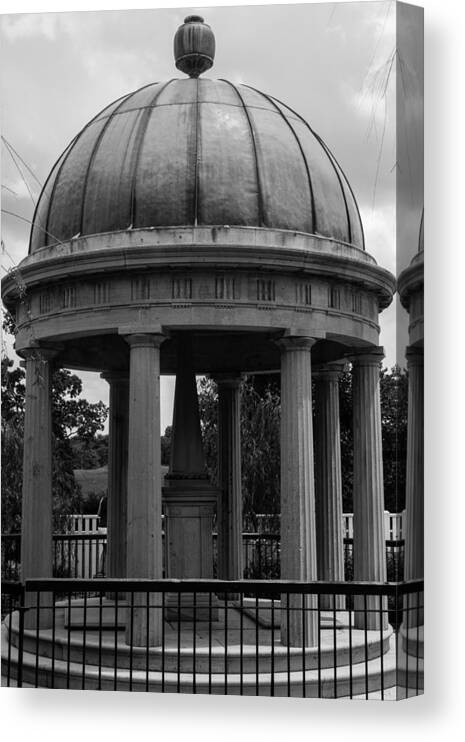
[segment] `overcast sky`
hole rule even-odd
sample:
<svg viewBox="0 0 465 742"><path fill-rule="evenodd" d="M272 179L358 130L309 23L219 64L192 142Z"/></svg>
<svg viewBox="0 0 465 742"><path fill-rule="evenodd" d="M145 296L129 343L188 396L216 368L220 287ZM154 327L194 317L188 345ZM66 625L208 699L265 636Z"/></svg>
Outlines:
<svg viewBox="0 0 465 742"><path fill-rule="evenodd" d="M359 203L368 251L383 266L395 273L407 265L416 251L422 204L422 136L418 127L422 114L422 80L418 72L422 48L411 42L393 62L396 45L396 10L394 2L341 3L196 9L212 27L216 37L216 60L209 77L225 77L237 83L244 82L275 96L299 112L328 144L346 173ZM152 81L182 76L174 67L172 45L174 33L190 10L157 10L56 13L1 16L2 63L1 68L2 133L43 184L55 160L78 131L107 103ZM5 247L2 257L2 269L8 269L27 255L29 227L34 201L41 188L27 172L27 187L2 144L2 208L23 217L26 221L2 214L2 235ZM386 366L404 362L400 349L407 344L405 316L394 305L381 315L381 341L386 351ZM92 374L83 375L88 399L107 398L106 384ZM162 428L171 423L172 379L162 385ZM396 244L396 177L403 218ZM396 146L396 112L402 137Z"/></svg>

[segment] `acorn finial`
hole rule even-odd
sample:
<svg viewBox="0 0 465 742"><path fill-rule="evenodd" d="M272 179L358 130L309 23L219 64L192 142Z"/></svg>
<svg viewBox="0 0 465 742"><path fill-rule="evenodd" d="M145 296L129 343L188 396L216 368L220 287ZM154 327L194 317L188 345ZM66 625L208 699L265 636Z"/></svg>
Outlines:
<svg viewBox="0 0 465 742"><path fill-rule="evenodd" d="M215 37L209 25L204 23L204 19L200 16L196 15L190 15L185 18L184 22L178 29L174 38L174 52L176 67L183 72L187 74L192 78L197 78L201 74L212 67L215 53Z"/></svg>

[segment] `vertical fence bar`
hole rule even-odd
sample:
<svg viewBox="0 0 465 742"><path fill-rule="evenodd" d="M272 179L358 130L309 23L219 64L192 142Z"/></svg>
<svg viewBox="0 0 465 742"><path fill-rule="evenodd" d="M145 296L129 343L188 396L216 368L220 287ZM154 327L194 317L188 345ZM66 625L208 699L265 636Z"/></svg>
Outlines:
<svg viewBox="0 0 465 742"><path fill-rule="evenodd" d="M81 685L83 691L85 688L86 652L87 630L87 606L88 594L87 590L84 591L83 616L83 650L82 673L82 680Z"/></svg>
<svg viewBox="0 0 465 742"><path fill-rule="evenodd" d="M224 694L227 695L228 693L228 607L228 594L226 591L224 594L225 615L224 624L224 689Z"/></svg>
<svg viewBox="0 0 465 742"><path fill-rule="evenodd" d="M405 634L406 638L405 653L405 692L407 699L409 696L409 667L410 645L410 635L411 613L411 593L407 592L406 595L406 601L407 605L406 609Z"/></svg>
<svg viewBox="0 0 465 742"><path fill-rule="evenodd" d="M383 596L379 594L379 609L378 611L379 615L380 637L380 654L381 676L381 700L384 700L384 630Z"/></svg>
<svg viewBox="0 0 465 742"><path fill-rule="evenodd" d="M274 603L275 599L272 595L271 602L271 696L275 696L275 640L274 617Z"/></svg>
<svg viewBox="0 0 465 742"><path fill-rule="evenodd" d="M161 692L164 693L165 691L165 612L166 608L165 603L165 593L164 589L161 593L162 605L162 635L161 642L162 640L161 657Z"/></svg>
<svg viewBox="0 0 465 742"><path fill-rule="evenodd" d="M259 605L258 596L256 593L255 598L255 669L256 691L255 695L258 696L259 694Z"/></svg>
<svg viewBox="0 0 465 742"><path fill-rule="evenodd" d="M193 648L193 670L192 668L193 676L193 694L197 694L196 679L196 637L197 625L196 621L197 617L197 594L195 590L193 593L193 642L192 640Z"/></svg>
<svg viewBox="0 0 465 742"><path fill-rule="evenodd" d="M289 639L290 633L290 619L289 610L290 612L289 603L289 597L286 593L286 626L287 648L287 687L288 697L292 696L291 695L291 668L290 645ZM281 601L281 603L283 599L283 595Z"/></svg>
<svg viewBox="0 0 465 742"><path fill-rule="evenodd" d="M240 596L240 658L240 695L243 696L243 644L244 638L243 633L244 629L243 618L243 600L244 596L243 589L241 589Z"/></svg>
<svg viewBox="0 0 465 742"><path fill-rule="evenodd" d="M333 593L332 607L333 621L333 665L334 663L333 672L334 698L337 698L337 635L336 624L337 620L336 607L336 593Z"/></svg>
<svg viewBox="0 0 465 742"><path fill-rule="evenodd" d="M365 696L367 700L369 696L368 673L368 631L367 626L368 622L367 599L366 592L363 597L364 613L364 636L365 658Z"/></svg>
<svg viewBox="0 0 465 742"><path fill-rule="evenodd" d="M130 629L129 631L130 645L129 649L130 653L129 660L129 690L133 692L133 673L134 651L134 590L131 588L130 595L129 618L130 623L129 625Z"/></svg>
<svg viewBox="0 0 465 742"><path fill-rule="evenodd" d="M212 691L212 593L210 589L209 593L209 597L208 612L209 617L208 626L208 690L210 695Z"/></svg>
<svg viewBox="0 0 465 742"><path fill-rule="evenodd" d="M148 589L145 593L146 602L145 609L146 614L145 627L146 631L145 632L145 689L147 693L149 690L149 645L150 623L150 593Z"/></svg>
<svg viewBox="0 0 465 742"><path fill-rule="evenodd" d="M39 657L40 653L39 648L40 624L40 594L41 596L40 590L36 590L36 628L35 626L36 633L36 640L35 644L36 648L35 655L35 675L34 673L35 681L35 687L38 687L38 679Z"/></svg>
<svg viewBox="0 0 465 742"><path fill-rule="evenodd" d="M98 677L98 690L101 690L102 676L102 634L103 628L102 624L103 610L102 602L103 596L102 592L99 592L98 615L98 654L99 658Z"/></svg>
<svg viewBox="0 0 465 742"><path fill-rule="evenodd" d="M21 585L20 592L19 624L18 654L18 661L17 684L18 687L22 687L23 681L23 666L24 644L24 624L25 602L25 589L23 585Z"/></svg>
<svg viewBox="0 0 465 742"><path fill-rule="evenodd" d="M113 685L115 692L117 689L117 679L118 657L118 598L119 594L116 588L114 595L114 681Z"/></svg>
<svg viewBox="0 0 465 742"><path fill-rule="evenodd" d="M310 601L306 601L304 593L301 593L301 609L300 611L302 627L302 648L301 646L302 654L302 664L301 668L302 674L302 697L305 698L306 696L305 671L305 657L306 635L306 612L311 610L309 606L311 605Z"/></svg>
<svg viewBox="0 0 465 742"><path fill-rule="evenodd" d="M317 598L318 622L318 637L317 660L318 684L318 698L322 698L322 680L321 673L322 669L321 664L321 649L322 645L321 636L321 595L322 594L318 593Z"/></svg>
<svg viewBox="0 0 465 742"><path fill-rule="evenodd" d="M352 621L353 613L351 608L348 612L349 622L349 696L351 700L353 697L353 648L352 625Z"/></svg>
<svg viewBox="0 0 465 742"><path fill-rule="evenodd" d="M66 670L66 688L69 689L70 687L70 651L71 629L71 613L72 609L71 604L71 591L69 588L68 593L67 600L68 618L67 633Z"/></svg>
<svg viewBox="0 0 465 742"><path fill-rule="evenodd" d="M177 693L181 693L180 686L180 666L181 644L181 592L177 592L177 605L178 623L177 646Z"/></svg>
<svg viewBox="0 0 465 742"><path fill-rule="evenodd" d="M419 693L419 666L420 644L419 640L420 618L420 599L421 593L417 591L416 596L416 685L415 683L416 695L420 694Z"/></svg>

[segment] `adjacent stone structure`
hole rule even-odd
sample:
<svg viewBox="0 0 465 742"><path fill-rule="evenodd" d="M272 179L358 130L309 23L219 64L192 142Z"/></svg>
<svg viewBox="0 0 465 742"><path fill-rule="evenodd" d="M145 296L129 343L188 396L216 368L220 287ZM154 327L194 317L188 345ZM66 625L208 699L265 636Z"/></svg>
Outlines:
<svg viewBox="0 0 465 742"><path fill-rule="evenodd" d="M424 575L424 367L424 222L424 218L422 213L418 250L407 269L400 274L398 281L398 290L402 304L409 314L409 346L406 351L408 375L408 427L407 450L405 560L404 575L405 579L423 579ZM413 603L411 597L408 616L408 626L423 626L423 608ZM423 603L423 595L419 598Z"/></svg>

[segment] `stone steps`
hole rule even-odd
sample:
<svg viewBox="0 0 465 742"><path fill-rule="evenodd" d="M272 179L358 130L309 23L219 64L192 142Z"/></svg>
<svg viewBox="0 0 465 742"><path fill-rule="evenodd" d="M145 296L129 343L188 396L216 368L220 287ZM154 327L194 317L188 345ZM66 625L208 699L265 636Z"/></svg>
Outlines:
<svg viewBox="0 0 465 742"><path fill-rule="evenodd" d="M392 629L384 631L382 641L380 632L365 632L361 630L352 630L351 634L342 628L321 630L322 645L319 658L316 648L303 649L280 645L279 632L246 631L242 633L243 647L231 640L227 645L218 643L220 638L224 641L224 634L221 628L209 634L208 625L198 624L194 651L193 635L186 630L180 636L171 628L171 634L167 629L164 647L142 648L137 646L130 651L124 640L124 632L115 630L98 632L86 631L84 652L84 631L61 628L40 630L38 635L34 629L24 629L23 648L26 652L46 658L82 664L85 656L86 666L97 666L101 664L109 668L128 669L132 663L133 670L145 670L147 666L152 671L199 673L241 673L250 674L272 672L301 672L304 666L306 670L330 668L369 661L388 651ZM19 642L18 627L18 613L5 620L5 628L10 631L12 645L17 647ZM257 634L259 638L257 651L255 641ZM237 636L233 629L231 637Z"/></svg>
<svg viewBox="0 0 465 742"><path fill-rule="evenodd" d="M91 665L57 659L52 663L52 659L29 651L23 650L23 683L47 687L82 689L123 690L165 692L260 695L323 697L330 698L373 694L381 689L383 677L384 688L388 689L396 684L396 657L394 637L390 636L389 651L382 657L378 657L352 665L352 671L348 665L323 669L319 673L317 669L267 672L226 673L185 672L180 668L178 672L135 669L131 672L128 668ZM5 624L2 628L2 666L5 674L7 658L8 630ZM17 678L18 649L12 645L10 652L10 677Z"/></svg>

